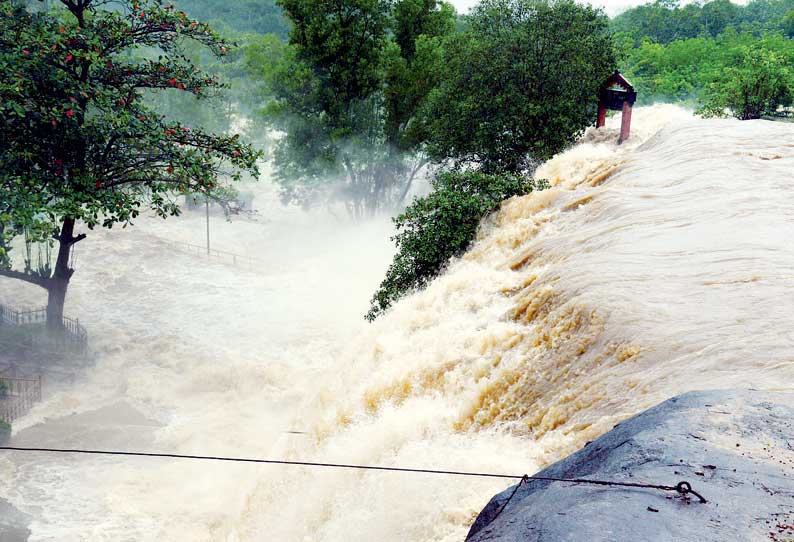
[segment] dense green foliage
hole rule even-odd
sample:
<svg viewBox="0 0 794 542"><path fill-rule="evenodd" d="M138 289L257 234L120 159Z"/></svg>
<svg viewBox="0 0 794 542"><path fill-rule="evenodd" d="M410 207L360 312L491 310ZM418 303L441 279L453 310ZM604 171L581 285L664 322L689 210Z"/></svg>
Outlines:
<svg viewBox="0 0 794 542"><path fill-rule="evenodd" d="M517 174L491 174L471 171L439 173L432 182L433 191L430 195L415 199L395 221L397 233L392 239L397 246L398 252L387 272L387 276L372 299L372 306L366 317L371 321L384 312L398 299L416 290L424 287L443 270L451 258L459 256L466 250L476 236L481 220L499 207L505 199L526 194L545 187L545 183L539 183Z"/></svg>
<svg viewBox="0 0 794 542"><path fill-rule="evenodd" d="M749 32L757 35L768 32L781 31L786 33L790 36L794 35L794 0L753 0L743 6L726 0L714 0L702 3L687 3L682 5L675 0L658 0L625 11L613 19L612 27L615 32L622 34L637 45L646 40L656 43L667 44L677 40L700 37L716 37L730 27L739 32Z"/></svg>
<svg viewBox="0 0 794 542"><path fill-rule="evenodd" d="M738 53L734 64L725 67L724 71L709 86L704 94L699 112L702 116L725 116L729 114L742 120L757 119L765 115L775 115L779 108L789 106L794 102L794 54L786 58L777 51L758 46L743 49ZM789 52L794 53L794 48L789 47Z"/></svg>
<svg viewBox="0 0 794 542"><path fill-rule="evenodd" d="M417 107L438 77L433 67L440 38L454 29L454 11L447 5L435 0L338 0L323 2L308 0L281 0L280 4L293 24L288 45L282 46L273 39L248 49L249 66L262 83L262 95L274 97L262 112L270 125L284 134L274 150L275 177L283 186L285 199L308 206L326 202L331 198L343 201L352 217L361 218L402 201L422 159L417 155L419 140L410 129Z"/></svg>
<svg viewBox="0 0 794 542"><path fill-rule="evenodd" d="M115 3L112 12L99 0L62 0L61 8L45 13L32 13L16 2L1 0L0 9L0 117L0 221L7 236L39 234L42 241L53 232L59 247L56 264L50 274L12 271L9 261L0 271L2 275L25 280L46 288L50 294L48 309L61 309L72 270L69 266L70 247L86 236L73 233L76 222L89 227L127 225L146 207L163 217L180 212L174 196L187 191L212 194L223 178L238 179L243 170L255 174L257 154L234 135L217 135L170 120L144 99L150 91L186 92L200 98L212 94L220 87L217 79L199 69L182 51L183 39L201 44L214 55L223 56L229 47L208 25L189 19L185 14L156 0L132 0ZM157 56L139 54L158 50Z"/></svg>
<svg viewBox="0 0 794 542"><path fill-rule="evenodd" d="M451 160L457 164L477 164L485 171L523 171L533 162L548 158L572 142L595 119L598 87L614 70L617 63L606 16L594 8L568 0L483 0L470 14L466 30L449 38L444 44L443 75L439 85L431 92L423 112L426 125L428 154L437 161Z"/></svg>
<svg viewBox="0 0 794 542"><path fill-rule="evenodd" d="M677 2L665 0L653 2L629 10L614 19L612 25L622 50L622 69L637 87L640 104L658 101L681 102L698 107L698 112L706 116L732 115L743 120L778 114L791 104L794 69L794 11L794 0L754 0L743 6L723 0L681 6Z"/></svg>
<svg viewBox="0 0 794 542"><path fill-rule="evenodd" d="M434 163L453 168L434 177L431 195L415 200L395 221L397 254L374 298L367 319L375 319L399 298L428 284L452 258L461 254L475 237L480 221L506 198L542 188L528 177L535 164L564 149L593 122L596 114L598 86L614 71L617 61L607 19L600 10L568 0L483 0L466 18L462 29L441 39L440 48L428 50L426 66L433 67L440 73L424 100L420 100L410 133Z"/></svg>
<svg viewBox="0 0 794 542"><path fill-rule="evenodd" d="M624 61L624 71L638 89L640 103L650 103L654 101L684 102L701 105L704 112L714 116L726 108L740 119L758 118L764 114L774 114L778 107L790 105L794 71L794 41L775 33L761 37L729 30L715 38L693 38L674 41L666 45L646 41L628 52Z"/></svg>
<svg viewBox="0 0 794 542"><path fill-rule="evenodd" d="M261 96L274 97L262 111L271 126L283 134L274 151L275 175L283 187L285 199L308 206L335 198L344 201L352 217L359 218L403 204L416 173L427 163L475 166L486 171L522 171L566 146L591 123L596 111L596 89L601 82L617 65L607 18L598 10L566 0L486 0L459 26L452 7L437 0L338 0L322 2L307 0L278 0L293 25L286 47L273 39L247 48L248 66L262 82Z"/></svg>

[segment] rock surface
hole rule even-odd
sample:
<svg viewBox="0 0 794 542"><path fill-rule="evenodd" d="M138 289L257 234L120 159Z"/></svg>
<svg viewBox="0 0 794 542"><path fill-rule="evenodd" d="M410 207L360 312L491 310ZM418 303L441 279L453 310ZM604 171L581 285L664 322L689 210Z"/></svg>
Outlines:
<svg viewBox="0 0 794 542"><path fill-rule="evenodd" d="M696 497L688 500L675 493L649 489L593 486L559 482L531 481L521 484L508 504L499 512L514 490L514 486L493 497L472 526L466 542L498 541L502 542L563 541L589 542L756 541L794 542L794 393L731 390L692 392L675 397L624 422L574 454L536 474L544 477L597 479L676 486L679 481L687 481L709 501L701 505Z"/></svg>
<svg viewBox="0 0 794 542"><path fill-rule="evenodd" d="M26 542L29 538L30 534L29 525L31 518L18 510L5 500L0 497L0 541L5 542Z"/></svg>

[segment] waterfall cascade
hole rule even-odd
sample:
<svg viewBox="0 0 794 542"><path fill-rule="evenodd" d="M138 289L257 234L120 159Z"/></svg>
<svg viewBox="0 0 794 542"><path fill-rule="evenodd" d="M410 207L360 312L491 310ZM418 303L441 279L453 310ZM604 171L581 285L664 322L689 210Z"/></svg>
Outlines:
<svg viewBox="0 0 794 542"><path fill-rule="evenodd" d="M307 217L273 207L259 212L272 222L217 224L217 238L273 262L265 275L240 272L166 252L151 235L201 236L200 217L187 217L169 225L146 220L129 234L95 234L86 241L69 308L101 338L99 363L74 383L61 386L16 429L19 443L112 446L140 449L461 470L529 473L567 454L634 413L686 390L721 388L794 389L794 178L794 126L764 121L700 120L671 105L635 109L632 139L618 147L616 126L587 131L579 144L540 167L536 176L551 181L550 190L511 200L484 223L475 245L425 290L408 297L370 326L361 317L389 259L388 224L378 222L357 228L334 226L331 218ZM424 475L96 458L75 459L8 456L0 459L0 489L15 506L34 515L32 541L112 540L361 542L382 541L461 541L482 505L510 482ZM33 298L39 293L3 282L0 297Z"/></svg>

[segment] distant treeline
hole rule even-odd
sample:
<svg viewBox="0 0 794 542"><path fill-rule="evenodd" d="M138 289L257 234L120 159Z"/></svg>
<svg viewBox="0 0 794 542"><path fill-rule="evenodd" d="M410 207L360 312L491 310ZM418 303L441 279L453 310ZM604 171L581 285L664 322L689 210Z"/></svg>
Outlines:
<svg viewBox="0 0 794 542"><path fill-rule="evenodd" d="M612 20L611 25L621 59L621 68L638 90L640 103L664 102L683 103L697 108L705 115L722 116L727 110L737 117L746 119L777 114L780 108L791 104L794 93L794 10L794 0L753 0L743 7L725 0L715 0L702 4L681 5L671 0L661 0L630 9Z"/></svg>
<svg viewBox="0 0 794 542"><path fill-rule="evenodd" d="M657 43L667 44L677 40L692 38L710 37L715 38L730 28L740 33L751 33L758 36L772 32L780 32L789 37L794 36L794 0L754 0L743 6L733 3L728 0L714 0L702 4L694 3L683 5L674 0L658 0L628 10L614 18L611 25L614 32L626 38L631 38L636 46L647 40Z"/></svg>
<svg viewBox="0 0 794 542"><path fill-rule="evenodd" d="M276 5L275 0L174 0L174 4L193 18L211 23L216 29L221 30L227 28L240 33L274 34L285 41L289 33L289 24L280 7Z"/></svg>

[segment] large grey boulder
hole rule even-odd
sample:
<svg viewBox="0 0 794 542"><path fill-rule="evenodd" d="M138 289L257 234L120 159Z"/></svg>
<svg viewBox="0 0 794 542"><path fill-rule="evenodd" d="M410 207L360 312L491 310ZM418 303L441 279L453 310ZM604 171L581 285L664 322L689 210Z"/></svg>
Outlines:
<svg viewBox="0 0 794 542"><path fill-rule="evenodd" d="M532 481L521 484L506 507L499 513L515 486L493 497L472 526L466 542L571 541L582 542L751 541L794 542L794 393L728 390L692 392L675 397L624 422L569 457L541 471L538 476L561 478L587 478L674 486L685 479L709 501L705 505L674 493L648 489L581 485L562 482Z"/></svg>

